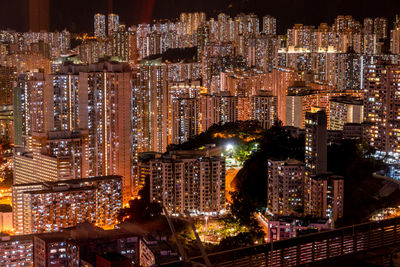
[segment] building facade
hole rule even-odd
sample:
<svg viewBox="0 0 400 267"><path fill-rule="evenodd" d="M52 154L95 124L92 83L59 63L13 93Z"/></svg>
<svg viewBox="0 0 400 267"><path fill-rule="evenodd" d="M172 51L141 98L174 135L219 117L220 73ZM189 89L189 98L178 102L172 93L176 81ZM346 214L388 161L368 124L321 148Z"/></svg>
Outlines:
<svg viewBox="0 0 400 267"><path fill-rule="evenodd" d="M150 201L158 202L166 208L170 212L174 214L179 214L183 213L187 210L193 213L215 215L219 214L225 207L225 157L209 155L196 153L193 151L178 151L177 153L153 159L143 164L139 162L139 169L149 174L150 194ZM146 169L140 166L146 163Z"/></svg>
<svg viewBox="0 0 400 267"><path fill-rule="evenodd" d="M105 176L91 178L68 180L63 181L20 184L13 186L13 194L14 218L13 223L16 234L27 234L59 231L63 228L72 227L79 223L90 222L102 227L110 228L115 225L119 209L122 208L122 176Z"/></svg>

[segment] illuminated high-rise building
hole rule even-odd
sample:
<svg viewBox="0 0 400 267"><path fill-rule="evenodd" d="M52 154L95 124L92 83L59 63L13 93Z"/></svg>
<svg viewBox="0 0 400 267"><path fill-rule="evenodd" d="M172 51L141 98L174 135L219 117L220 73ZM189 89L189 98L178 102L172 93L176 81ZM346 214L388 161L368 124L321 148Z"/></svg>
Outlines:
<svg viewBox="0 0 400 267"><path fill-rule="evenodd" d="M396 16L396 21L395 21L393 30L391 30L390 43L390 49L392 54L400 55L400 21L398 16Z"/></svg>
<svg viewBox="0 0 400 267"><path fill-rule="evenodd" d="M289 215L304 208L303 198L304 188L304 171L305 173L304 163L293 159L289 159L285 161L268 160L268 205L270 212L276 215Z"/></svg>
<svg viewBox="0 0 400 267"><path fill-rule="evenodd" d="M238 96L231 95L230 92L220 92L220 93L216 95L217 102L218 118L217 116L218 121L216 123L222 122L220 123L234 122L238 120Z"/></svg>
<svg viewBox="0 0 400 267"><path fill-rule="evenodd" d="M286 114L285 120L287 126L292 126L303 129L305 128L305 117L306 113L310 111L313 104L318 106L318 103L312 98L316 98L316 96L311 90L306 88L302 88L297 92L290 92L286 97Z"/></svg>
<svg viewBox="0 0 400 267"><path fill-rule="evenodd" d="M111 13L111 14L108 15L108 36L111 36L113 32L118 31L119 25L119 16L116 14Z"/></svg>
<svg viewBox="0 0 400 267"><path fill-rule="evenodd" d="M198 81L201 77L201 64L197 63L172 63L164 62L160 59L143 61L138 67L135 79L133 97L133 143L137 145L137 152L144 152L148 151L165 152L168 145L172 143L173 124L172 111L178 112L178 106L183 107L176 100L179 98L195 98L199 96L201 88ZM186 124L190 121L180 122ZM186 107L190 106L189 102ZM194 104L193 108L198 105ZM184 111L189 113L189 110Z"/></svg>
<svg viewBox="0 0 400 267"><path fill-rule="evenodd" d="M199 114L199 101L198 97L189 97L189 95L183 95L179 97L172 100L172 142L175 144L180 144L186 141L200 133Z"/></svg>
<svg viewBox="0 0 400 267"><path fill-rule="evenodd" d="M83 99L79 91L79 76L75 73L69 73L63 70L58 74L47 75L45 78L45 88L44 99L45 117L44 121L45 123L44 132L49 131L72 131L83 127L80 124L82 120L80 116L83 103Z"/></svg>
<svg viewBox="0 0 400 267"><path fill-rule="evenodd" d="M119 176L107 176L103 177L99 177L51 182L13 185L13 192L16 196L14 202L16 209L14 228L17 234L27 234L59 231L63 228L72 227L80 223L87 222L94 223L101 227L113 227L117 218L118 212L122 207L122 178Z"/></svg>
<svg viewBox="0 0 400 267"><path fill-rule="evenodd" d="M16 84L17 86L14 91L14 108L16 112L14 115L17 123L14 126L14 132L16 144L15 144L21 151L32 152L32 139L31 137L33 132L45 132L44 116L45 117L44 107L45 75L42 73L26 73L18 77Z"/></svg>
<svg viewBox="0 0 400 267"><path fill-rule="evenodd" d="M172 130L171 142L175 144L183 143L201 132L200 115L200 82L193 82L192 84L182 83L172 84L169 89L170 95L170 105L172 110L170 112L170 123Z"/></svg>
<svg viewBox="0 0 400 267"><path fill-rule="evenodd" d="M334 98L329 101L329 130L343 130L344 125L347 123L362 123L364 119L363 112L363 101L359 99L355 99L350 97L337 97L339 98Z"/></svg>
<svg viewBox="0 0 400 267"><path fill-rule="evenodd" d="M364 19L363 28L364 35L365 34L373 34L374 32L374 20L371 18L368 17Z"/></svg>
<svg viewBox="0 0 400 267"><path fill-rule="evenodd" d="M256 67L259 70L263 71L264 73L271 72L276 65L277 51L277 45L276 38L271 35L260 35L259 37L253 37L248 39L248 65Z"/></svg>
<svg viewBox="0 0 400 267"><path fill-rule="evenodd" d="M88 39L83 41L82 44L77 47L77 51L79 56L79 60L84 63L87 64L91 64L95 63L99 61L99 59L104 58L107 54L107 44L105 41L101 40ZM121 44L122 47L125 44Z"/></svg>
<svg viewBox="0 0 400 267"><path fill-rule="evenodd" d="M35 133L32 134L32 148L33 152L17 153L14 157L14 174L12 199L14 208L13 213L13 224L19 234L26 233L26 223L22 221L22 215L29 206L24 206L22 192L24 191L34 190L38 188L34 183L45 182L54 182L64 180L88 177L87 142L87 132L83 131L79 132L59 131L61 132Z"/></svg>
<svg viewBox="0 0 400 267"><path fill-rule="evenodd" d="M328 218L332 220L332 223L338 219L343 217L344 205L344 177L330 174L326 174L324 175L318 175L311 178L311 200L309 203L305 202L306 209L308 214L322 218Z"/></svg>
<svg viewBox="0 0 400 267"><path fill-rule="evenodd" d="M150 187L150 201L160 203L171 213L178 214L183 213L187 210L191 212L209 215L217 215L225 208L225 158L220 156L221 150L217 148L206 148L200 152L196 151L177 151L163 157L150 160L148 164Z"/></svg>
<svg viewBox="0 0 400 267"><path fill-rule="evenodd" d="M245 15L245 25L244 23L245 28L244 31L245 35L251 35L249 34L258 35L260 30L260 29L258 16L252 13Z"/></svg>
<svg viewBox="0 0 400 267"><path fill-rule="evenodd" d="M336 36L335 35L332 31L331 27L330 27L325 23L321 23L316 31L314 31L312 42L313 48L312 46L312 51L319 51L317 52L327 51L333 47L334 47L334 40Z"/></svg>
<svg viewBox="0 0 400 267"><path fill-rule="evenodd" d="M242 116L248 116L248 119L250 119L251 113L251 109L246 106L245 107L245 103L250 104L250 102L247 97L245 99L239 100L239 97L233 95L228 91L223 91L217 94L202 94L200 98L201 129L204 131L214 124L222 123L223 124L229 122L234 122L239 120L239 109L242 111ZM243 108L239 108L240 103ZM247 108L246 112L242 109Z"/></svg>
<svg viewBox="0 0 400 267"><path fill-rule="evenodd" d="M268 35L276 35L276 18L271 16L272 15L267 15L263 17L263 33L267 34Z"/></svg>
<svg viewBox="0 0 400 267"><path fill-rule="evenodd" d="M131 159L132 155L131 134L132 127L131 118L131 101L132 93L131 78L132 76L129 65L122 63L118 63L105 61L95 64L89 65L87 70L79 72L79 90L84 104L81 106L80 115L82 128L88 130L88 146L89 176L121 175L123 178L123 196L124 204L128 202L131 196L132 185L131 180Z"/></svg>
<svg viewBox="0 0 400 267"><path fill-rule="evenodd" d="M13 265L20 266L33 266L33 236L29 235L19 236L14 235L14 236L3 235L3 237L0 243L0 266L9 266Z"/></svg>
<svg viewBox="0 0 400 267"><path fill-rule="evenodd" d="M251 107L252 115L252 119L259 121L261 126L265 129L269 129L274 123L277 119L277 97L272 95L271 91L258 91L256 95L251 96L251 101L252 109Z"/></svg>
<svg viewBox="0 0 400 267"><path fill-rule="evenodd" d="M187 23L188 19L188 14L184 12L180 14L180 22L183 23Z"/></svg>
<svg viewBox="0 0 400 267"><path fill-rule="evenodd" d="M305 148L305 158L306 176L317 175L321 174L326 173L327 169L327 116L325 111L316 109L306 113L306 125Z"/></svg>
<svg viewBox="0 0 400 267"><path fill-rule="evenodd" d="M295 24L293 28L287 30L288 39L287 41L288 47L297 47L302 48L307 50L311 50L312 44L312 34L314 29L313 26L306 26L302 24Z"/></svg>
<svg viewBox="0 0 400 267"><path fill-rule="evenodd" d="M222 13L221 12L218 16L218 35L217 40L220 42L226 42L228 39L228 17L226 14Z"/></svg>
<svg viewBox="0 0 400 267"><path fill-rule="evenodd" d="M299 80L297 73L293 69L285 68L272 69L272 92L274 96L277 96L278 119L282 121L285 126L286 120L286 97L288 92L288 88L293 85L294 81Z"/></svg>
<svg viewBox="0 0 400 267"><path fill-rule="evenodd" d="M180 16L180 22L183 27L183 34L186 35L190 35L195 34L199 26L200 26L206 23L206 14L203 12L197 12L193 13L181 13Z"/></svg>
<svg viewBox="0 0 400 267"><path fill-rule="evenodd" d="M69 74L45 75L42 73L28 73L18 77L17 88L15 91L16 105L17 112L15 116L18 122L15 129L16 136L19 136L17 146L22 146L26 152L32 151L32 139L31 137L33 133L45 133L48 131L72 131L76 129L84 129L79 124L81 120L79 110L83 104L79 96L78 81L78 74ZM19 141L19 138L23 138Z"/></svg>
<svg viewBox="0 0 400 267"><path fill-rule="evenodd" d="M8 67L0 66L0 105L12 105L13 103L13 84L16 79L16 68L12 67Z"/></svg>
<svg viewBox="0 0 400 267"><path fill-rule="evenodd" d="M106 37L106 19L105 15L98 13L94 15L94 36L97 38L101 39Z"/></svg>
<svg viewBox="0 0 400 267"><path fill-rule="evenodd" d="M399 96L400 88L400 66L391 64L387 62L367 62L364 74L364 117L368 126L365 130L365 137L368 142L379 151L400 153L400 100Z"/></svg>
<svg viewBox="0 0 400 267"><path fill-rule="evenodd" d="M219 114L219 100L216 95L205 94L201 94L200 99L200 108L201 120L200 118L201 127L202 131L205 131L214 124L219 122L220 121Z"/></svg>
<svg viewBox="0 0 400 267"><path fill-rule="evenodd" d="M316 214L316 202L322 202L323 200L320 196L316 194L316 191L313 187L315 181L314 177L320 175L327 173L327 116L324 110L315 109L310 112L307 112L305 122L306 122L305 145L305 172L304 195L304 210L306 214Z"/></svg>
<svg viewBox="0 0 400 267"><path fill-rule="evenodd" d="M110 35L112 44L111 55L117 57L121 60L127 62L136 62L137 58L137 43L136 34L134 31L126 30L121 27L116 30Z"/></svg>
<svg viewBox="0 0 400 267"><path fill-rule="evenodd" d="M335 20L333 26L333 31L337 32L338 33L342 33L345 31L357 31L361 29L361 24L357 21L351 16L347 16L339 15Z"/></svg>
<svg viewBox="0 0 400 267"><path fill-rule="evenodd" d="M168 101L167 66L158 62L151 62L140 66L134 90L133 101L135 108L133 111L133 131L136 131L134 135L135 140L134 141L137 145L137 152L153 151L160 152L165 152L169 143L168 141L170 137L168 129L169 128L168 121Z"/></svg>
<svg viewBox="0 0 400 267"><path fill-rule="evenodd" d="M387 18L382 17L378 17L374 19L374 33L377 37L378 41L380 39L385 39L387 38L388 26L388 22Z"/></svg>
<svg viewBox="0 0 400 267"><path fill-rule="evenodd" d="M58 74L46 75L35 73L31 76L21 77L18 91L21 100L18 106L19 122L17 131L23 140L21 145L26 153L34 151L35 136L43 136L48 139L52 132L65 132L84 131L85 153L81 154L82 169L77 177L88 177L108 175L121 175L123 179L125 204L131 197L131 160L132 154L131 133L131 74L130 67L126 64L105 61L87 66L71 65L66 65L61 68ZM39 149L41 154L48 154L48 151L44 153ZM59 140L65 139L61 134Z"/></svg>

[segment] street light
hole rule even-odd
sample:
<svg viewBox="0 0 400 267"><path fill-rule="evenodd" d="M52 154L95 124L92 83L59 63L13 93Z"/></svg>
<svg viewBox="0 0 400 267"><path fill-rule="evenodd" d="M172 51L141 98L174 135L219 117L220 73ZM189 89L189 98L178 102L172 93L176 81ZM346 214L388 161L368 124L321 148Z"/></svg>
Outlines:
<svg viewBox="0 0 400 267"><path fill-rule="evenodd" d="M232 143L231 145L230 143L226 145L226 151L232 151L234 147Z"/></svg>

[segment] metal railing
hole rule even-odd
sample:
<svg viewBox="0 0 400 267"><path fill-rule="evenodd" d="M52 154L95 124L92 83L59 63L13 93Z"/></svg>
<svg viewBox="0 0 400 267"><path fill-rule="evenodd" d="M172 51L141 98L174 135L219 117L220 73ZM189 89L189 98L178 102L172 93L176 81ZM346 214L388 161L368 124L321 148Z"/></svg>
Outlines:
<svg viewBox="0 0 400 267"><path fill-rule="evenodd" d="M330 231L317 233L290 239L274 242L272 248L270 243L248 247L241 248L209 254L208 256L213 266L272 266L276 267L281 266L294 266L312 263L316 262L369 251L400 243L400 218L395 218L377 222L371 222L338 229ZM192 265L204 264L201 257L191 258Z"/></svg>

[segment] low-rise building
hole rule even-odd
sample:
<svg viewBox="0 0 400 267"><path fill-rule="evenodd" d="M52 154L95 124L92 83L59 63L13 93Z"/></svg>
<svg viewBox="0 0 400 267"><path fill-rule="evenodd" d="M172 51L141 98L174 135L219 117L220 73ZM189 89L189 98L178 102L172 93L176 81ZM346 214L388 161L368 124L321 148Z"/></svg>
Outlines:
<svg viewBox="0 0 400 267"><path fill-rule="evenodd" d="M268 205L269 209L273 214L286 215L294 213L302 213L304 208L303 205L304 180L305 168L303 163L294 159L289 159L285 161L280 161L268 160Z"/></svg>
<svg viewBox="0 0 400 267"><path fill-rule="evenodd" d="M0 235L0 266L33 266L33 235L22 235L18 236Z"/></svg>
<svg viewBox="0 0 400 267"><path fill-rule="evenodd" d="M268 221L268 231L267 242L276 241L292 238L299 236L305 233L317 232L327 230L332 230L328 219L317 218L308 216L304 217L297 217L289 216L291 217L283 216L277 216Z"/></svg>
<svg viewBox="0 0 400 267"><path fill-rule="evenodd" d="M14 213L14 227L17 234L25 234L51 232L59 231L63 228L68 227L72 227L79 223L88 222L95 223L99 226L109 228L114 227L119 210L122 208L122 176L105 176L90 178L60 181L56 182L47 182L28 184L18 184L13 186L13 203L15 208Z"/></svg>
<svg viewBox="0 0 400 267"><path fill-rule="evenodd" d="M329 110L329 126L330 130L343 130L344 125L347 123L362 123L364 118L363 113L363 100L348 96L341 97L337 97L330 99L329 104L330 109Z"/></svg>
<svg viewBox="0 0 400 267"><path fill-rule="evenodd" d="M344 201L344 178L341 176L334 175L327 173L329 174L322 174L311 177L311 214L320 217L325 218L329 218L335 221L338 219L343 217Z"/></svg>
<svg viewBox="0 0 400 267"><path fill-rule="evenodd" d="M177 214L183 213L187 210L193 213L201 214L216 215L225 209L225 158L221 156L221 149L213 147L197 151L173 151L166 155L138 163L138 170L147 173L150 187L150 201L158 202L164 206L169 212ZM141 177L141 173L137 174Z"/></svg>

